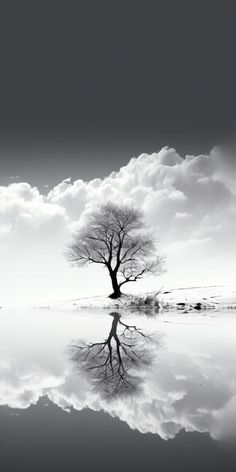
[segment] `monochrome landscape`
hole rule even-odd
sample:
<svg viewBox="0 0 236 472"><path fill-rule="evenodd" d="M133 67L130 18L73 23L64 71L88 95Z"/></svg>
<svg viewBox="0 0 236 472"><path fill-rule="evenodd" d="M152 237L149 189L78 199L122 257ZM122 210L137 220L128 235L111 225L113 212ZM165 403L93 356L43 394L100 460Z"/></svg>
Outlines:
<svg viewBox="0 0 236 472"><path fill-rule="evenodd" d="M229 472L236 470L236 243L236 171L235 114L234 15L214 3L150 1L145 2L67 1L52 2L10 2L3 5L0 126L0 469L5 472L138 471Z"/></svg>

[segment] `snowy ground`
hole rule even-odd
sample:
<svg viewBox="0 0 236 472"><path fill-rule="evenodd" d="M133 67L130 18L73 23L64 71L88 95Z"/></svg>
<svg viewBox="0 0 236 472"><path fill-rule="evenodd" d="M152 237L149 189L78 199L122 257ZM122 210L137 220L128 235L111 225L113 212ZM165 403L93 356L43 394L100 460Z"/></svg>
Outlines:
<svg viewBox="0 0 236 472"><path fill-rule="evenodd" d="M236 309L236 286L213 286L211 287L202 287L182 288L170 290L165 290L157 296L158 297L161 307L168 310L177 309L183 311L206 309Z"/></svg>
<svg viewBox="0 0 236 472"><path fill-rule="evenodd" d="M211 287L198 287L171 289L162 289L155 293L154 292L137 295L124 295L118 300L113 300L108 297L102 296L83 298L45 305L36 306L42 308L57 308L61 310L75 310L87 308L100 309L135 309L154 309L162 311L167 311L178 310L184 313L205 309L209 310L236 309L236 286L213 286Z"/></svg>

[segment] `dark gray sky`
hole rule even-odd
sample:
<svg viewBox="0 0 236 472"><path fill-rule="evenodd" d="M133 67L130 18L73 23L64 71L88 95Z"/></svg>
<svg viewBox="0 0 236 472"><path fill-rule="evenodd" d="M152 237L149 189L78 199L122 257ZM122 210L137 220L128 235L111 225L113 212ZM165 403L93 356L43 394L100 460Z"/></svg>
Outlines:
<svg viewBox="0 0 236 472"><path fill-rule="evenodd" d="M8 1L1 2L1 31L0 164L0 183L6 183L17 176L41 187L45 184L51 185L68 176L87 179L104 175L126 163L132 156L157 150L164 145L174 146L181 154L207 152L214 145L232 141L235 129L235 47L233 2L164 1L69 1Z"/></svg>

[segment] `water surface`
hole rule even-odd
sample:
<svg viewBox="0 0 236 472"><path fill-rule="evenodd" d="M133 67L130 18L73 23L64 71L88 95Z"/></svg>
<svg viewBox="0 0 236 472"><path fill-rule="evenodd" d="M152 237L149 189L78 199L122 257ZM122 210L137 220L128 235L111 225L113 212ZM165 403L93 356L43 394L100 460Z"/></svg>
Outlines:
<svg viewBox="0 0 236 472"><path fill-rule="evenodd" d="M0 438L1 444L0 465L4 471L66 471L75 468L85 471L100 470L158 470L223 470L232 471L236 469L236 384L235 353L236 313L232 311L189 314L119 313L81 311L68 313L46 309L0 311Z"/></svg>

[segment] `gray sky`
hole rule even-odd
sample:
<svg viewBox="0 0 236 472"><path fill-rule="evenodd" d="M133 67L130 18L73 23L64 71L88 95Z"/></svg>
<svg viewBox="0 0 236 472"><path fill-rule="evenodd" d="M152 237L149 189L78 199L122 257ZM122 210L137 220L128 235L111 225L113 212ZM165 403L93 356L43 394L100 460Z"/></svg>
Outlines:
<svg viewBox="0 0 236 472"><path fill-rule="evenodd" d="M212 146L230 141L235 131L235 89L233 13L222 3L220 8L215 2L170 1L124 2L98 1L58 2L3 2L1 9L1 68L0 147L1 183L6 185L15 175L41 187L45 184L53 185L69 175L86 179L103 176L125 164L131 157L146 152L150 153L159 150L163 145L174 146L181 154L209 152Z"/></svg>
<svg viewBox="0 0 236 472"><path fill-rule="evenodd" d="M79 219L94 205L106 199L136 204L143 210L148 223L152 226L168 259L168 273L159 283L164 285L225 284L235 281L235 166L235 37L234 12L224 2L168 1L73 1L38 2L22 1L1 2L0 20L1 48L0 103L0 206L1 304L75 297L109 292L109 282L104 274L72 271L62 253ZM156 288L155 280L138 286L138 290ZM111 173L125 165L119 174ZM210 152L215 145L220 145L217 151ZM134 161L130 158L147 153ZM102 180L85 183L98 177ZM71 182L62 182L71 176ZM96 281L94 287L89 280Z"/></svg>

